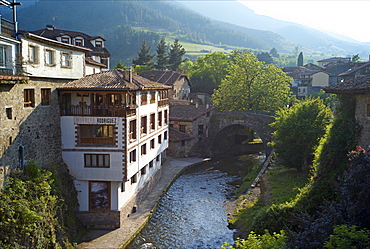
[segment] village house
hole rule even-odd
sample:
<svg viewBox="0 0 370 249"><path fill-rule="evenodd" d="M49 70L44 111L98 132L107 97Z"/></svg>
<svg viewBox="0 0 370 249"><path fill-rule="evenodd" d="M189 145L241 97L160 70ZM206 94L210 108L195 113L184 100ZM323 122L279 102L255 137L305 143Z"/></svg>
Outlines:
<svg viewBox="0 0 370 249"><path fill-rule="evenodd" d="M367 76L363 76L340 83L336 85L331 86L324 89L326 93L353 95L356 100L355 117L360 126L360 133L358 143L361 147L366 148L370 145L370 77L368 74Z"/></svg>
<svg viewBox="0 0 370 249"><path fill-rule="evenodd" d="M52 164L63 164L61 148L60 120L57 87L72 80L80 79L89 71L93 71L86 61L86 55L91 55L95 49L74 44L67 43L57 39L53 39L27 31L14 32L14 23L2 21L2 32L0 36L0 44L3 61L0 72L0 105L2 109L0 116L0 169L1 174L0 179L3 180L11 168L22 167L30 159L36 159L42 167L47 167ZM99 71L104 67L100 66Z"/></svg>
<svg viewBox="0 0 370 249"><path fill-rule="evenodd" d="M180 105L178 104L170 106L170 144L168 154L175 157L200 156L206 152L202 150L206 149L203 142L208 136L208 132L210 125L210 120L215 107L205 105L191 104L189 100L188 103Z"/></svg>
<svg viewBox="0 0 370 249"><path fill-rule="evenodd" d="M168 146L169 134L168 128L169 118L168 91L171 87L154 82L131 72L117 69L87 76L59 87L63 159L67 164L71 174L75 179L75 186L78 192L79 208L81 220L90 228L117 228L136 208L144 197L148 194L151 188L161 175L161 165L166 156L166 150Z"/></svg>
<svg viewBox="0 0 370 249"><path fill-rule="evenodd" d="M169 97L170 99L179 100L188 100L189 95L190 91L190 83L188 77L184 74L179 73L171 70L167 70L163 71L151 70L153 71L144 71L140 73L139 74L139 75L148 79L152 81L166 85L171 86L171 88L169 91Z"/></svg>
<svg viewBox="0 0 370 249"><path fill-rule="evenodd" d="M292 92L296 95L298 99L302 99L308 95L320 92L320 90L329 85L329 73L325 71L321 70L314 70L303 67L289 67L282 70L287 73L287 75L293 77L293 85L291 86Z"/></svg>

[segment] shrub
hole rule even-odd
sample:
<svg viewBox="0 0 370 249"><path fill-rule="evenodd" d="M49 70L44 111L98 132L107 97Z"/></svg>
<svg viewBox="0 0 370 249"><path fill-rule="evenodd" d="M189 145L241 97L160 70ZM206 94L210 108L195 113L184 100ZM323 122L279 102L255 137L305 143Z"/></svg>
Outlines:
<svg viewBox="0 0 370 249"><path fill-rule="evenodd" d="M285 248L285 242L286 238L284 229L279 232L281 233L276 233L270 234L268 230L265 230L265 232L263 235L259 235L253 232L249 234L247 239L237 239L235 242L236 248L241 249L247 249L251 248L256 249L278 249ZM229 249L234 247L230 247L228 244L224 244L226 245L223 245L222 249Z"/></svg>
<svg viewBox="0 0 370 249"><path fill-rule="evenodd" d="M360 248L370 248L370 231L366 229L361 230L357 230L357 227L353 225L354 226L343 225L339 225L334 228L334 235L330 235L329 239L330 240L325 243L324 247L327 248L331 249L338 248L355 249Z"/></svg>

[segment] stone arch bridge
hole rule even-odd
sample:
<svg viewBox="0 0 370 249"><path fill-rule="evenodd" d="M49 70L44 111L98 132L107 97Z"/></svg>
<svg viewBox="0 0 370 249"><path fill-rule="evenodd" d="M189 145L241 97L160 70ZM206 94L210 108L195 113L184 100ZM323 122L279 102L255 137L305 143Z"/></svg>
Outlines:
<svg viewBox="0 0 370 249"><path fill-rule="evenodd" d="M229 126L234 125L241 125L249 128L256 132L262 140L266 154L270 154L272 149L266 144L271 141L271 137L273 130L269 125L270 123L274 122L274 118L275 114L271 113L264 112L258 111L234 111L232 112L215 112L212 116L210 122L209 131L207 139L205 139L204 144L207 148L210 156L212 156L212 147L218 134L224 129Z"/></svg>

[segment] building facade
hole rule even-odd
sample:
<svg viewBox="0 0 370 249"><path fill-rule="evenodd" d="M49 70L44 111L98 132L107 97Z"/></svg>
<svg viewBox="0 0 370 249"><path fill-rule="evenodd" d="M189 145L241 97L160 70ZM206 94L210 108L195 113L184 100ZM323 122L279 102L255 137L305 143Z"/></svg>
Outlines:
<svg viewBox="0 0 370 249"><path fill-rule="evenodd" d="M75 186L79 194L80 214L85 224L91 228L117 228L131 212L133 212L157 180L161 173L160 169L165 156L169 138L168 126L169 122L168 90L170 87L156 83L127 71L119 70L112 70L97 74L86 76L78 80L70 82L58 88L61 106L61 122L63 159L67 164L71 174L75 179Z"/></svg>

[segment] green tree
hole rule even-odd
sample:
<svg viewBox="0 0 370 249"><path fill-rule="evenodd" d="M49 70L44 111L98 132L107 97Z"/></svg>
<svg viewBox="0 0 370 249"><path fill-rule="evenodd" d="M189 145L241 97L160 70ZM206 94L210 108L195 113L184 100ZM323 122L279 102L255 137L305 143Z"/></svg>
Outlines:
<svg viewBox="0 0 370 249"><path fill-rule="evenodd" d="M287 76L282 70L274 65L268 64L258 61L255 55L249 52L236 52L233 53L230 63L227 68L228 75L226 77L222 82L219 88L215 90L212 96L214 104L222 111L251 110L258 110L262 111L275 112L280 108L285 106L289 103L291 98L290 85L292 81L292 78Z"/></svg>
<svg viewBox="0 0 370 249"><path fill-rule="evenodd" d="M329 236L329 240L325 243L324 247L329 249L340 248L354 249L361 248L370 248L370 232L368 229L364 229L360 230L355 226L339 225L334 228L334 234Z"/></svg>
<svg viewBox="0 0 370 249"><path fill-rule="evenodd" d="M359 62L360 58L359 54L356 54L352 56L352 62L356 63Z"/></svg>
<svg viewBox="0 0 370 249"><path fill-rule="evenodd" d="M144 71L148 71L152 70L152 67L145 65L137 65L133 68L133 72L139 73Z"/></svg>
<svg viewBox="0 0 370 249"><path fill-rule="evenodd" d="M272 57L279 58L279 56L278 52L275 47L270 50L270 54Z"/></svg>
<svg viewBox="0 0 370 249"><path fill-rule="evenodd" d="M120 60L114 68L115 69L125 69L127 66L121 61Z"/></svg>
<svg viewBox="0 0 370 249"><path fill-rule="evenodd" d="M222 81L226 77L227 73L227 67L229 63L228 57L225 53L221 52L212 52L214 53L207 54L203 57L198 57L192 68L188 71L188 75L192 83L192 87L193 91L198 92L203 92L211 94L213 93L214 89L218 88Z"/></svg>
<svg viewBox="0 0 370 249"><path fill-rule="evenodd" d="M297 62L297 66L303 66L303 54L301 51L298 56Z"/></svg>
<svg viewBox="0 0 370 249"><path fill-rule="evenodd" d="M275 232L271 235L268 230L265 230L265 234L261 235L252 232L248 235L247 239L240 239L240 238L235 241L236 248L241 249L280 249L285 248L286 244L286 239L285 231L281 230L279 234ZM232 249L235 247L229 246L227 243L223 245L221 249Z"/></svg>
<svg viewBox="0 0 370 249"><path fill-rule="evenodd" d="M178 39L175 39L174 44L172 44L170 45L170 49L168 57L168 68L174 71L178 70L179 65L186 60L182 59L186 52L185 50L179 42Z"/></svg>
<svg viewBox="0 0 370 249"><path fill-rule="evenodd" d="M164 37L162 37L161 41L158 43L156 51L157 55L156 56L156 62L154 66L155 69L161 70L165 70L167 67L168 63L167 46Z"/></svg>
<svg viewBox="0 0 370 249"><path fill-rule="evenodd" d="M6 188L0 193L0 248L61 248L71 246L63 235L62 225L57 217L61 207L61 203L58 197L52 194L52 187L53 181L51 177L52 173L39 167L35 161L31 160L26 165L24 171L13 173L12 177L9 176Z"/></svg>
<svg viewBox="0 0 370 249"><path fill-rule="evenodd" d="M273 64L274 62L270 54L266 52L261 52L263 53L258 53L257 55L257 59L260 61L265 62L267 64Z"/></svg>
<svg viewBox="0 0 370 249"><path fill-rule="evenodd" d="M303 167L312 163L312 157L315 150L319 144L320 139L324 136L332 120L332 113L330 108L325 105L321 99L308 98L303 101L295 104L289 108L283 108L278 111L276 121L270 125L276 130L273 134L273 140L272 145L278 157L283 165L287 167L297 168L298 171L302 171Z"/></svg>
<svg viewBox="0 0 370 249"><path fill-rule="evenodd" d="M143 39L141 48L139 52L137 52L138 56L138 58L132 60L132 63L134 66L139 65L145 65L151 67L153 67L153 64L152 59L154 58L154 54L151 54L150 50L150 46L148 46L146 45L146 41L147 40Z"/></svg>

